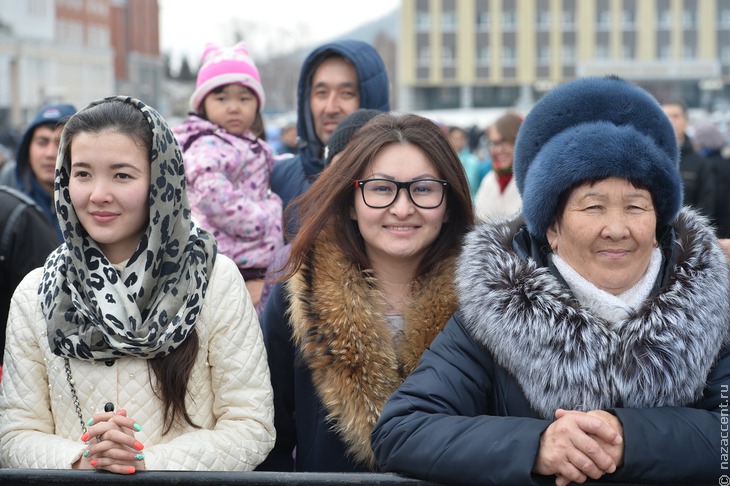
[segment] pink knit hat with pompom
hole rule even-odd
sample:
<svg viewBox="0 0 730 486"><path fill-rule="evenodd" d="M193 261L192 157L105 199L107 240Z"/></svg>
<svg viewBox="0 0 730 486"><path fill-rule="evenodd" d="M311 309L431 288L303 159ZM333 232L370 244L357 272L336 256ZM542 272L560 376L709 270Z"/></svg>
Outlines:
<svg viewBox="0 0 730 486"><path fill-rule="evenodd" d="M193 111L198 112L206 95L218 87L229 84L239 84L251 90L258 99L258 111L262 112L265 102L265 97L258 69L249 54L245 43L240 42L229 48L225 48L213 43L207 43L201 61L201 65L197 77L196 88L190 100L190 105Z"/></svg>

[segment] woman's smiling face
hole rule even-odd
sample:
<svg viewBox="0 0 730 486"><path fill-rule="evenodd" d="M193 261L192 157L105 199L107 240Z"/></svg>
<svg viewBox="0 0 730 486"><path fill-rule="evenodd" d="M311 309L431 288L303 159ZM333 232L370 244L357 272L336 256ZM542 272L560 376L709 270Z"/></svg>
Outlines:
<svg viewBox="0 0 730 486"><path fill-rule="evenodd" d="M366 253L371 262L376 261L382 264L397 258L402 264L404 259L412 259L418 263L440 233L446 214L446 196L439 207L431 209L419 208L413 203L405 189L399 190L395 202L386 208L371 208L364 203L361 189L356 189L354 196L354 204L352 212L352 219L356 220L365 244ZM423 150L409 143L387 145L376 155L360 179L380 178L403 182L421 179L440 179L441 175Z"/></svg>
<svg viewBox="0 0 730 486"><path fill-rule="evenodd" d="M553 250L567 263L583 277L604 291L617 295L633 287L645 273L648 267L653 249L656 245L656 214L649 191L634 187L627 179L609 178L593 183L580 185L571 191L561 218L549 227L547 237Z"/></svg>
<svg viewBox="0 0 730 486"><path fill-rule="evenodd" d="M113 263L119 263L131 257L148 225L149 213L148 201L150 185L150 162L146 151L130 137L121 133L107 131L96 134L83 132L76 135L71 143L71 161L69 190L72 204L79 220L91 238L95 240L108 259Z"/></svg>

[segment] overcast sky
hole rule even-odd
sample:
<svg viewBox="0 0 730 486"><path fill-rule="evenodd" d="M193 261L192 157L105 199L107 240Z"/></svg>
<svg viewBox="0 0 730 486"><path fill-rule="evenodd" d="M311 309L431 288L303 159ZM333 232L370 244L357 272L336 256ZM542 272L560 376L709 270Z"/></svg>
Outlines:
<svg viewBox="0 0 730 486"><path fill-rule="evenodd" d="M244 33L245 40L254 59L266 57L270 54L277 54L321 42L342 34L387 14L398 8L401 0L366 0L362 2L353 2L342 0L158 0L160 8L160 31L162 52L171 54L175 66L182 55L186 55L193 66L197 65L205 43L210 41L222 44L232 44L235 28Z"/></svg>

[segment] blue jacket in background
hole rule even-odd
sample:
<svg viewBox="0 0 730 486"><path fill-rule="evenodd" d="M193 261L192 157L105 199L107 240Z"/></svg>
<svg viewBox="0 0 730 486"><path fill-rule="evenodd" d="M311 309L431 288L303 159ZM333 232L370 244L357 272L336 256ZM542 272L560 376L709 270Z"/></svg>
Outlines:
<svg viewBox="0 0 730 486"><path fill-rule="evenodd" d="M271 179L272 190L281 197L285 211L291 201L305 192L324 168L323 152L324 146L316 135L310 105L311 79L316 69L323 60L334 55L348 59L354 66L357 73L361 108L377 109L383 111L390 111L388 75L381 57L370 44L355 40L343 40L325 44L313 50L305 60L302 66L299 79L297 97L297 131L299 139L299 151L293 158L284 159L275 164ZM299 227L298 217L294 216L285 221L285 237L291 240Z"/></svg>

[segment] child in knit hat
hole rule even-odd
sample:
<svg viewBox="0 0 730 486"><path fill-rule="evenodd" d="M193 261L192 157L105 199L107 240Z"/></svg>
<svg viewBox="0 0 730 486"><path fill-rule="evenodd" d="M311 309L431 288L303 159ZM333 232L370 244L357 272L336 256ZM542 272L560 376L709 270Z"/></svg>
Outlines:
<svg viewBox="0 0 730 486"><path fill-rule="evenodd" d="M274 160L272 150L266 142L253 133L252 128L265 103L265 96L258 71L243 42L228 48L209 43L204 51L195 89L190 101L192 111L188 119L173 130L183 151L188 191L193 217L217 238L219 251L236 262L255 304L263 287L263 276L274 252L283 245L282 227L282 203L279 197L271 192L270 178Z"/></svg>

